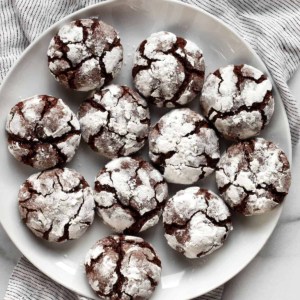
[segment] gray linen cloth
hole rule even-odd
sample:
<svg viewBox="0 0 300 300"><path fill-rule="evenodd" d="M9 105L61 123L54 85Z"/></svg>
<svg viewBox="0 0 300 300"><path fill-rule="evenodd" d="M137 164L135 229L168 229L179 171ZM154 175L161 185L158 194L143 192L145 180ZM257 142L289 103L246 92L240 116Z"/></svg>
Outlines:
<svg viewBox="0 0 300 300"><path fill-rule="evenodd" d="M226 23L249 43L262 59L271 73L278 88L288 116L290 126L293 146L298 143L300 136L300 110L295 98L290 92L287 83L298 67L300 62L300 0L284 0L181 0L186 3L197 6L218 17ZM0 83L11 67L27 46L47 28L65 16L77 10L96 3L102 0L0 0ZM84 299L49 279L23 257L16 267L11 277L4 300L74 300L79 298ZM219 300L222 296L223 286L197 299L201 300Z"/></svg>

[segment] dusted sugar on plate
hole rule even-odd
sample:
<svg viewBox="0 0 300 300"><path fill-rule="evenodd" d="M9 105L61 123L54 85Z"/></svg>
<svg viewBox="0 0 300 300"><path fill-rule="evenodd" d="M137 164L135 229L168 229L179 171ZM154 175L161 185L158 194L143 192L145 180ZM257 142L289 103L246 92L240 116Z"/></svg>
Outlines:
<svg viewBox="0 0 300 300"><path fill-rule="evenodd" d="M217 167L216 178L217 184L221 195L228 205L234 210L246 216L256 215L265 213L273 209L282 203L289 190L291 182L291 172L289 162L284 152L277 146L273 143L262 138L258 138L231 145L221 157Z"/></svg>
<svg viewBox="0 0 300 300"><path fill-rule="evenodd" d="M270 121L274 111L274 99L272 95L272 83L260 70L248 65L245 64L241 65L231 65L218 69L207 77L204 84L200 101L201 106L205 117L211 122L224 138L231 140L244 140L258 135Z"/></svg>
<svg viewBox="0 0 300 300"><path fill-rule="evenodd" d="M81 136L80 131L80 125L78 119L68 106L60 99L46 95L37 95L21 101L12 108L8 116L6 124L6 129L8 136L8 148L11 154L19 161L38 169L46 169L62 165L70 161L73 157L79 145Z"/></svg>
<svg viewBox="0 0 300 300"><path fill-rule="evenodd" d="M108 163L97 175L95 181L95 194L96 210L106 224L110 226L115 231L119 233L123 232L127 234L136 234L149 228L158 223L161 212L168 195L168 187L161 174L147 162L143 160L127 157L115 159Z"/></svg>
<svg viewBox="0 0 300 300"><path fill-rule="evenodd" d="M95 205L92 190L84 178L77 171L66 168L61 169L56 168L31 175L21 186L18 194L19 210L22 220L26 225L37 237L42 238L50 242L63 242L80 238L94 220L94 209Z"/></svg>
<svg viewBox="0 0 300 300"><path fill-rule="evenodd" d="M174 249L183 254L188 258L193 258L202 257L215 251L223 245L229 233L232 229L232 225L230 213L228 208L222 199L211 191L197 187L191 187L180 191L167 201L163 213L163 222L165 230L165 236L169 245Z"/></svg>
<svg viewBox="0 0 300 300"><path fill-rule="evenodd" d="M95 292L101 299L114 300L136 300L149 299L154 291L160 280L161 272L161 262L152 246L141 238L137 237L120 235L112 235L99 240L88 252L85 259L85 269L89 284Z"/></svg>
<svg viewBox="0 0 300 300"><path fill-rule="evenodd" d="M201 90L203 85L205 69L204 59L201 51L195 43L178 36L170 32L162 31L153 34L141 43L136 52L134 60L134 66L132 72L134 83L137 90L149 101L159 107L176 107L183 106L193 100Z"/></svg>
<svg viewBox="0 0 300 300"><path fill-rule="evenodd" d="M54 78L64 86L79 91L89 91L103 86L111 81L121 70L123 59L123 48L118 34L113 27L97 19L79 19L66 24L61 27L56 35L52 38L47 52L49 69Z"/></svg>
<svg viewBox="0 0 300 300"><path fill-rule="evenodd" d="M151 128L149 136L149 154L151 161L160 168L165 179L170 183L185 184L191 184L209 175L214 171L220 156L219 147L219 141L215 132L203 117L195 112L187 108L175 109L166 114Z"/></svg>
<svg viewBox="0 0 300 300"><path fill-rule="evenodd" d="M136 152L143 147L148 136L150 121L150 116L147 102L143 99L134 91L130 88L126 86L110 85L95 93L81 104L78 114L82 132L82 137L95 152L108 158L112 158L122 156L126 156Z"/></svg>

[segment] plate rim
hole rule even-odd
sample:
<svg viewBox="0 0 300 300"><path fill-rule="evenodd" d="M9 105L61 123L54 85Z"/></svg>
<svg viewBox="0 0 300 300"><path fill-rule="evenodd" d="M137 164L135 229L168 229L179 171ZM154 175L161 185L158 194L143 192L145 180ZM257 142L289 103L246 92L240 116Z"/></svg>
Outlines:
<svg viewBox="0 0 300 300"><path fill-rule="evenodd" d="M31 50L31 49L51 31L62 26L63 23L77 15L82 13L87 10L92 10L97 7L108 6L112 3L120 1L120 0L101 0L101 2L85 7L67 15L53 24L43 32L34 40L30 44L22 53L18 59L13 64L1 83L0 90L0 94L1 94L10 78L10 76L15 70L20 62ZM195 10L199 13L203 14L225 27L230 33L243 42L248 51L253 55L258 62L264 66L269 77L270 77L273 84L273 88L276 92L280 101L284 106L281 96L270 72L265 64L258 54L254 50L251 45L230 26L222 20L194 4L183 2L179 0L159 0L185 7L189 9ZM200 293L190 293L188 297L194 298L205 294L213 290L229 281L244 269L256 257L272 235L282 213L284 203L277 208L277 213L274 217L274 221L271 227L271 229L267 237L258 250L247 262L242 264L225 280L221 280L221 283L215 284L204 292ZM0 223L8 236L15 246L22 254L29 261L39 270L55 282L61 285L65 288L72 291L77 294L80 294L75 287L68 287L58 280L52 275L47 272L47 270L40 270L39 268L32 259L25 256L21 250L19 245L13 237L12 232L3 225L2 218L0 218ZM287 154L289 158L290 165L292 168L292 148L290 126L287 127L288 133L289 148ZM289 126L286 110L284 109L283 113L287 123ZM122 0L128 2L138 2L144 0Z"/></svg>

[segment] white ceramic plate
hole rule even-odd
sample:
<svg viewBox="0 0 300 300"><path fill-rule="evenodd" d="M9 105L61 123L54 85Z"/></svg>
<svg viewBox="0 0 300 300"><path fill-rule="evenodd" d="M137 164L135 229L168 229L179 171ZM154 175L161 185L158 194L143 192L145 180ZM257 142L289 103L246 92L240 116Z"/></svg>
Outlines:
<svg viewBox="0 0 300 300"><path fill-rule="evenodd" d="M167 30L192 40L202 48L207 66L207 74L217 68L232 63L247 63L267 72L262 62L245 42L220 21L201 10L178 2L155 0L115 0L98 4L79 11L56 23L29 47L9 74L0 91L0 104L2 136L0 143L1 166L0 171L0 189L2 196L0 218L2 224L12 240L24 255L36 266L55 281L80 294L89 297L95 297L85 279L83 264L84 257L88 249L99 239L109 234L109 229L97 218L93 225L81 239L60 245L53 245L35 238L21 222L17 207L17 198L18 188L30 174L36 171L19 163L8 153L4 129L6 116L12 106L21 99L36 94L48 94L60 97L76 111L85 94L69 91L60 86L50 75L47 66L46 51L51 38L63 24L75 19L96 16L116 27L120 34L125 50L125 62L121 74L114 82L131 85L132 55L138 44L153 32ZM163 269L161 282L152 299L186 299L198 296L215 288L230 279L248 264L260 250L274 229L281 212L280 208L268 214L257 217L246 218L234 216L234 229L224 247L207 257L195 260L188 260L169 248L164 238L161 224L143 234L144 238L153 244L162 259ZM291 160L291 151L290 136L287 118L279 95L275 88L276 109L271 123L263 133L263 136L279 144ZM82 142L77 155L68 166L76 169L84 175L91 185L96 174L106 161L95 154ZM207 179L200 182L201 186L215 190L214 174ZM152 109L152 122L167 111ZM191 106L194 110L199 110L198 100L194 100ZM179 188L173 185L170 189L172 193Z"/></svg>

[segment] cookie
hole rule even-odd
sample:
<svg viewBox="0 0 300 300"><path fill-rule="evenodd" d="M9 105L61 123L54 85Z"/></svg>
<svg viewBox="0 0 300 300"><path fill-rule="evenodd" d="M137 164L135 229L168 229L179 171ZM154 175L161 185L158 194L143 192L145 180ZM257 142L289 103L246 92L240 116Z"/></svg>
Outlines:
<svg viewBox="0 0 300 300"><path fill-rule="evenodd" d="M150 131L149 138L149 156L153 163L159 166L164 177L169 183L186 184L191 184L209 175L214 171L220 155L218 138L215 132L209 125L204 118L195 112L187 108L183 108L173 110L163 116Z"/></svg>
<svg viewBox="0 0 300 300"><path fill-rule="evenodd" d="M137 90L149 101L159 107L178 107L183 106L193 100L197 94L201 91L203 85L205 69L204 59L201 51L195 43L177 36L173 33L162 31L153 34L141 43L136 52L134 60L134 66L132 72L134 83Z"/></svg>
<svg viewBox="0 0 300 300"><path fill-rule="evenodd" d="M49 70L56 80L64 86L79 91L89 91L103 86L111 81L119 73L122 66L123 56L123 48L120 41L120 37L113 27L97 19L81 19L70 22L61 27L58 32L51 40L47 53Z"/></svg>
<svg viewBox="0 0 300 300"><path fill-rule="evenodd" d="M6 129L8 136L8 148L11 154L19 161L38 169L47 169L52 167L61 166L72 159L79 145L81 136L80 131L80 125L76 116L62 100L51 96L43 95L37 95L19 102L12 108L7 118Z"/></svg>
<svg viewBox="0 0 300 300"><path fill-rule="evenodd" d="M66 168L62 169L56 168L49 170L40 172L32 175L21 185L18 196L19 204L19 210L22 220L27 226L37 237L42 238L50 242L63 242L69 240L73 240L81 237L94 220L94 209L95 205L92 190L84 178L77 171Z"/></svg>
<svg viewBox="0 0 300 300"><path fill-rule="evenodd" d="M163 221L165 232L165 236L169 245L174 249L185 255L188 258L193 258L202 257L211 253L222 246L232 228L231 216L228 208L222 199L212 192L198 187L190 187L177 193L167 201L163 213Z"/></svg>
<svg viewBox="0 0 300 300"><path fill-rule="evenodd" d="M251 140L238 143L229 147L225 153L221 156L216 174L216 179L219 190L222 197L233 210L247 216L262 214L271 210L281 204L284 198L288 193L291 182L291 174L289 162L284 152L277 146L273 143L262 138L257 138Z"/></svg>
<svg viewBox="0 0 300 300"><path fill-rule="evenodd" d="M152 246L141 238L132 236L114 235L99 240L88 252L86 256L85 263L86 274L91 287L101 299L114 300L137 300L148 299L154 291L160 279L161 271L161 262Z"/></svg>
<svg viewBox="0 0 300 300"><path fill-rule="evenodd" d="M136 152L143 147L148 136L150 120L149 110L146 101L130 88L126 86L110 85L99 91L94 93L92 97L84 101L80 107L78 115L81 126L82 134L83 138L95 152L108 158L112 158L122 156L126 156Z"/></svg>
<svg viewBox="0 0 300 300"><path fill-rule="evenodd" d="M161 174L147 162L142 160L128 157L124 157L115 159L108 163L97 175L95 181L95 197L96 207L98 214L106 224L110 226L114 231L119 233L123 232L127 234L136 234L149 228L155 225L159 220L162 208L168 196L168 188Z"/></svg>
<svg viewBox="0 0 300 300"><path fill-rule="evenodd" d="M204 84L200 101L204 115L215 127L224 138L231 140L244 140L258 135L265 126L269 123L274 111L274 99L272 95L272 85L269 79L262 72L251 66L245 65L229 65L219 69L208 76Z"/></svg>

